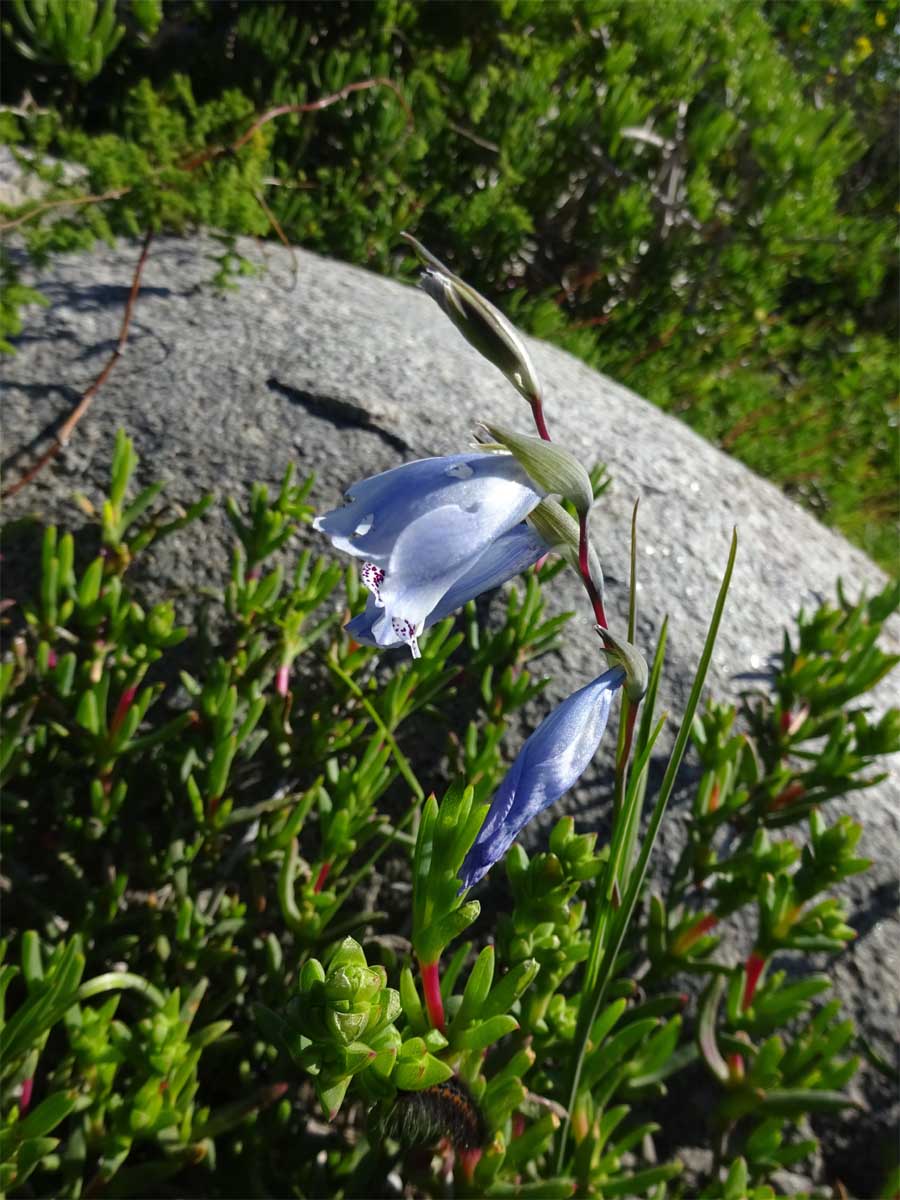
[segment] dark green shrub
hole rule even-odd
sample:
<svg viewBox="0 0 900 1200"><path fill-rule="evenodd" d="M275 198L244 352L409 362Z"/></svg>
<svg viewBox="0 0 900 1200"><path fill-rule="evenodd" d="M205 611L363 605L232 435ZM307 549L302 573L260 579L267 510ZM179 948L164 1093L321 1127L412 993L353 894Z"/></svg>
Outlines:
<svg viewBox="0 0 900 1200"><path fill-rule="evenodd" d="M400 230L411 227L475 286L496 297L531 332L556 340L684 419L796 496L890 567L895 565L897 410L895 199L897 132L892 83L897 67L898 0L745 4L691 0L659 5L592 0L417 4L382 0L375 3L281 5L166 3L160 25L138 5L119 8L130 33L110 47L99 75L85 88L71 55L55 53L56 68L38 80L20 52L41 56L44 43L22 18L4 47L4 97L16 105L26 84L44 110L1 116L6 139L86 165L86 179L66 188L47 168L48 198L127 191L103 204L53 209L17 227L34 261L111 236L211 224L230 234L270 232L270 214L293 242L384 271L405 270L396 254ZM286 116L270 124L240 150L188 174L177 169L211 144L228 144L270 105L301 104L374 76L396 82L415 123L386 87L360 92L313 116ZM16 307L29 298L6 258L5 334L17 333ZM221 278L235 266L226 248Z"/></svg>

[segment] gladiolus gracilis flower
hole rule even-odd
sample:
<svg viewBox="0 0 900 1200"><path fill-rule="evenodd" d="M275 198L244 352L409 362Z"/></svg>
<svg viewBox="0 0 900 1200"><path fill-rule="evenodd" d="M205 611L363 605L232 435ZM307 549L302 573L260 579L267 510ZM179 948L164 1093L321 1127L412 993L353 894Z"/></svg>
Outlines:
<svg viewBox="0 0 900 1200"><path fill-rule="evenodd" d="M314 527L329 536L334 547L364 560L360 577L375 599L372 621L362 629L376 645L408 644L415 658L419 655L417 640L427 620L455 584L472 571L476 577L478 560L501 536L516 527L539 502L542 494L512 455L477 452L414 461L356 483L347 491L344 505L315 519ZM494 560L487 560L485 578L493 578ZM481 590L495 585L488 580Z"/></svg>

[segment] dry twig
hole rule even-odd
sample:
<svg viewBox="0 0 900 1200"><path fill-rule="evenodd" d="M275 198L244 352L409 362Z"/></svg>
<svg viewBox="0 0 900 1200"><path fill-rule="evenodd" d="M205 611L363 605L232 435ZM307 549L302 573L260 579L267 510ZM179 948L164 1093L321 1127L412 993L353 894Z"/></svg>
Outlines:
<svg viewBox="0 0 900 1200"><path fill-rule="evenodd" d="M88 410L93 400L121 356L125 348L134 307L153 236L152 231L148 231L145 236L140 256L133 275L131 288L125 309L117 343L110 357L97 377L82 395L77 404L61 427L54 441L49 448L15 483L4 489L0 495L4 499L15 495L38 475L40 471L53 459L68 442L77 425Z"/></svg>

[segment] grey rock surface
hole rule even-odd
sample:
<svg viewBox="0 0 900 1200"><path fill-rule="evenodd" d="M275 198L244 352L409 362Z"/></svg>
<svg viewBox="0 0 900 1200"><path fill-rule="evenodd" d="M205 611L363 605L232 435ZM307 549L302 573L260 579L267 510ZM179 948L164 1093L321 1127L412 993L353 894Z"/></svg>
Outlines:
<svg viewBox="0 0 900 1200"><path fill-rule="evenodd" d="M2 145L0 149L0 204L11 207L22 204L28 200L38 199L46 193L47 185L35 175L23 173L10 146ZM60 166L62 182L73 183L85 177L88 172L78 164L65 162L61 164L51 157L44 156L41 160L44 166ZM22 158L30 160L33 156L25 149L19 148L18 153Z"/></svg>
<svg viewBox="0 0 900 1200"><path fill-rule="evenodd" d="M136 440L145 480L168 478L167 495L189 503L203 490L240 494L256 479L276 484L289 461L318 476L314 495L320 509L333 506L349 482L412 458L462 450L478 422L487 418L531 432L528 408L498 372L475 354L425 294L366 272L302 252L245 242L240 249L261 268L230 294L208 288L218 244L199 238L156 242L151 250L126 352L65 451L41 477L6 505L6 520L31 513L72 523L75 491L96 499L107 478L115 430L122 425ZM851 595L883 586L884 576L865 556L751 472L636 395L548 344L529 343L547 391L547 418L555 438L589 462L604 461L614 482L597 511L592 532L607 575L612 624L625 620L631 507L640 495L639 640L651 652L664 614L670 615L669 650L660 703L675 717L682 712L736 524L741 538L735 576L709 679L710 691L721 699L737 695L747 672L764 670L799 608L831 599L839 576ZM122 245L61 259L34 281L52 303L32 316L14 359L4 363L3 433L7 483L32 454L19 455L64 417L114 347L139 247ZM898 780L896 762L888 781L833 808L865 817L864 851L875 861L871 872L847 886L860 937L830 969L860 1026L889 1055L898 1028L899 926L897 919ZM597 673L596 639L577 579L563 575L553 583L550 607L577 611L565 644L555 660L543 660L553 681L533 717ZM222 576L231 538L217 513L199 530L162 548L156 560L159 581L189 597ZM596 774L568 802L588 822L602 820ZM683 824L676 807L665 827L656 869L671 864L680 847ZM896 686L888 679L873 697L877 707L896 701ZM880 1125L898 1115L883 1106L875 1083L869 1085ZM888 627L889 649L900 649L900 622Z"/></svg>

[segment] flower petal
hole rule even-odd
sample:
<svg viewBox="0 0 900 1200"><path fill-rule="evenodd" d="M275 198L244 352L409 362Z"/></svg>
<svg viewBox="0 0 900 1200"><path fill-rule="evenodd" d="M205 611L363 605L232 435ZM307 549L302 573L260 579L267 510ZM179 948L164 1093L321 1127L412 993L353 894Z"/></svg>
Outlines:
<svg viewBox="0 0 900 1200"><path fill-rule="evenodd" d="M620 667L614 667L568 698L542 722L526 742L497 791L482 827L463 863L459 875L463 889L473 886L502 858L522 828L542 810L552 804L576 783L595 754L607 725L614 693L624 683L625 673Z"/></svg>
<svg viewBox="0 0 900 1200"><path fill-rule="evenodd" d="M529 568L549 550L546 543L532 528L520 523L496 538L449 589L428 616L426 626L436 623L482 593L496 588Z"/></svg>
<svg viewBox="0 0 900 1200"><path fill-rule="evenodd" d="M476 452L418 460L361 481L348 488L345 505L315 518L314 528L328 535L336 548L385 568L399 536L414 522L437 508L452 507L484 519L486 540L523 519L539 501L541 493L511 455Z"/></svg>
<svg viewBox="0 0 900 1200"><path fill-rule="evenodd" d="M499 536L475 560L466 572L452 584L424 619L423 626L425 630L482 593L495 588L525 570L547 552L547 546L537 534L525 524L520 523ZM371 592L365 611L349 621L345 628L358 643L380 646L399 645L403 640L390 623L381 621L385 613L381 589L384 578L381 569L367 563L363 565L362 577ZM378 637L374 632L378 624Z"/></svg>

